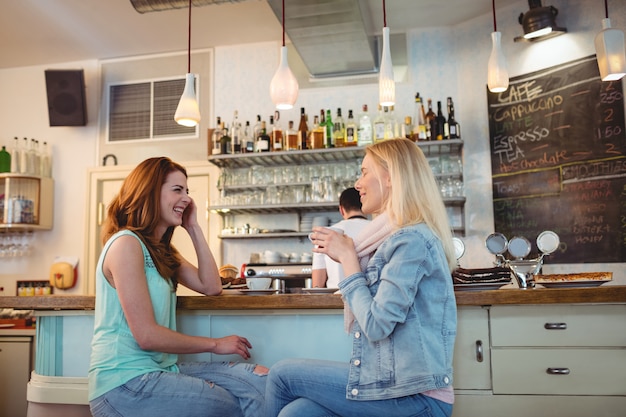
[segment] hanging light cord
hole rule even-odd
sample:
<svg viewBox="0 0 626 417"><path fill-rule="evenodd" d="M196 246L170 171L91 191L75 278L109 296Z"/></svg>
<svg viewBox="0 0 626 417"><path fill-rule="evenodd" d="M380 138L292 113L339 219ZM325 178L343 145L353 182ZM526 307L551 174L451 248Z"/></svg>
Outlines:
<svg viewBox="0 0 626 417"><path fill-rule="evenodd" d="M282 0L282 27L283 31L282 36L282 45L284 48L285 44L285 0Z"/></svg>
<svg viewBox="0 0 626 417"><path fill-rule="evenodd" d="M383 0L383 15L384 23L384 27L387 27L386 12L385 0Z"/></svg>
<svg viewBox="0 0 626 417"><path fill-rule="evenodd" d="M492 8L493 14L492 12L493 18L494 33L495 32L497 32L496 15L495 4L495 0L492 0Z"/></svg>
<svg viewBox="0 0 626 417"><path fill-rule="evenodd" d="M190 65L191 59L190 55L191 43L191 16L192 0L189 0L188 22L188 69L187 73L190 73Z"/></svg>
<svg viewBox="0 0 626 417"><path fill-rule="evenodd" d="M608 20L609 17L608 10L608 0L606 0L604 1L605 7L605 16Z"/></svg>

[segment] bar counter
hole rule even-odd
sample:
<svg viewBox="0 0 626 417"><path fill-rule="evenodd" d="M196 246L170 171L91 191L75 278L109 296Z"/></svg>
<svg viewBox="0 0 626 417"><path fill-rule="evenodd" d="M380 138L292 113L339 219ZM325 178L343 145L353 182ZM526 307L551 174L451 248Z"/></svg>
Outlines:
<svg viewBox="0 0 626 417"><path fill-rule="evenodd" d="M478 306L501 305L594 303L626 303L626 286L607 285L599 287L571 288L503 289L479 291L456 291L457 306ZM219 296L178 296L178 310L254 310L319 309L342 309L343 305L340 295L330 294L285 294L257 296L224 294ZM51 295L49 296L20 297L14 296L0 296L0 308L43 310L94 310L95 296L75 296Z"/></svg>

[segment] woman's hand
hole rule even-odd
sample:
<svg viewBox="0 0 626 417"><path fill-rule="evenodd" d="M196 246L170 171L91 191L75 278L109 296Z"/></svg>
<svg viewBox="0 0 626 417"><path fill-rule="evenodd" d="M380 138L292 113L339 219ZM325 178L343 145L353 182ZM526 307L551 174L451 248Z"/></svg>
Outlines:
<svg viewBox="0 0 626 417"><path fill-rule="evenodd" d="M311 240L314 245L313 252L325 254L335 261L341 263L343 258L351 255L356 257L353 240L349 236L337 232L327 227L314 227L311 236Z"/></svg>
<svg viewBox="0 0 626 417"><path fill-rule="evenodd" d="M244 337L239 336L235 335L223 337L222 338L214 339L216 344L214 349L211 353L222 354L237 354L246 360L250 358L250 354L248 349L252 348L250 342Z"/></svg>
<svg viewBox="0 0 626 417"><path fill-rule="evenodd" d="M193 227L198 225L197 220L197 207L193 199L190 196L190 201L183 213L182 227L188 230Z"/></svg>

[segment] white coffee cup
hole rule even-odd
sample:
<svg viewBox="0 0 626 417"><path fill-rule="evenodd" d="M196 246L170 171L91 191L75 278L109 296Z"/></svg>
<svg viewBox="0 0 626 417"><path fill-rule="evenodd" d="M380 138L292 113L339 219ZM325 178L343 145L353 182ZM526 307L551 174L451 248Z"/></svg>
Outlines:
<svg viewBox="0 0 626 417"><path fill-rule="evenodd" d="M337 232L337 233L342 235L344 234L344 230L336 227L324 227L327 229ZM310 232L312 233L309 233L308 237L310 241L313 241L312 236L315 232Z"/></svg>
<svg viewBox="0 0 626 417"><path fill-rule="evenodd" d="M246 278L246 284L249 290L262 290L269 289L270 286L272 281L272 278L260 277L256 278Z"/></svg>

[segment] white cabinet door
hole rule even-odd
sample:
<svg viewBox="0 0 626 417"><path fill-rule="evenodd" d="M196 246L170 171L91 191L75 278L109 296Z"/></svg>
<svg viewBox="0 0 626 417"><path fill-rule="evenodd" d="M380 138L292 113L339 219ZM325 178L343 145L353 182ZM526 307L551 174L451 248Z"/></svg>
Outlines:
<svg viewBox="0 0 626 417"><path fill-rule="evenodd" d="M491 384L489 322L488 309L479 307L458 307L458 315L457 336L455 345L454 360L454 381L453 385L456 390L491 390Z"/></svg>
<svg viewBox="0 0 626 417"><path fill-rule="evenodd" d="M0 337L0 417L25 417L27 408L26 389L30 374L31 368L31 349L32 337Z"/></svg>
<svg viewBox="0 0 626 417"><path fill-rule="evenodd" d="M91 295L95 294L95 270L102 248L100 228L105 218L107 206L119 190L124 179L135 166L121 167L116 166L112 167L100 167L89 172L89 198L87 206L88 213L87 238L85 260L81 277L88 277L87 294ZM209 215L208 217L210 180L209 172L212 168L206 163L181 163L187 170L189 192L198 207L199 222L206 238L209 239ZM173 236L172 242L182 255L192 263L197 264L197 259L191 241L185 231L178 227ZM178 291L178 295L197 295L197 293L181 286ZM213 252L219 263L219 254Z"/></svg>

